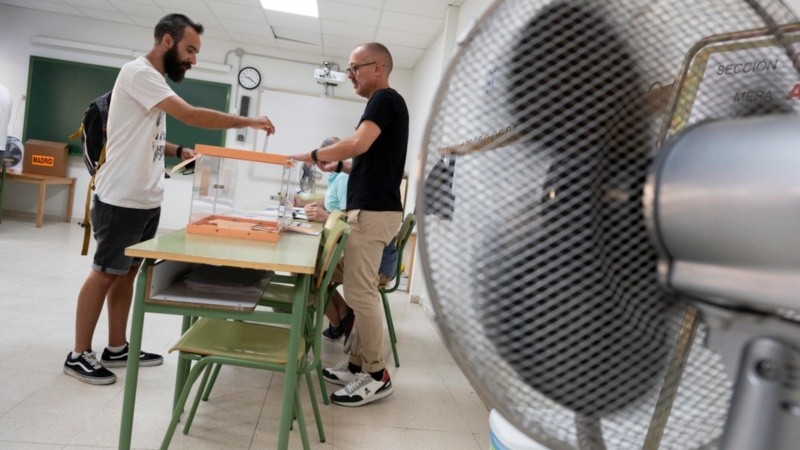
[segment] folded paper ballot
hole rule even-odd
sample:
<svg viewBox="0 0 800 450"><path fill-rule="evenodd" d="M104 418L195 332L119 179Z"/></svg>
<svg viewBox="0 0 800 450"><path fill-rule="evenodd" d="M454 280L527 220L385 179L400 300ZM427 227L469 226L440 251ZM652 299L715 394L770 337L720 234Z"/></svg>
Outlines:
<svg viewBox="0 0 800 450"><path fill-rule="evenodd" d="M199 265L193 269L185 279L185 284L190 291L212 293L222 293L261 296L275 273L271 271L207 265Z"/></svg>
<svg viewBox="0 0 800 450"><path fill-rule="evenodd" d="M313 226L311 223L305 222L294 221L285 227L286 230L306 234L313 235L317 235L321 234L322 229L318 226Z"/></svg>

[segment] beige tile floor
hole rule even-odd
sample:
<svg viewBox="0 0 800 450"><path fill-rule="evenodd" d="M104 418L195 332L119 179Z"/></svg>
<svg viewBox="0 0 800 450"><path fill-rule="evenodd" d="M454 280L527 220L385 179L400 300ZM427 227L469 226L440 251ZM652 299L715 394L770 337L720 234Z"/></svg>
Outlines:
<svg viewBox="0 0 800 450"><path fill-rule="evenodd" d="M89 386L61 373L63 362L72 345L76 296L89 270L91 256L79 256L83 230L78 225L46 220L43 228L35 228L31 219L5 216L0 224L0 424L0 449L32 449L117 448L125 369L113 369L119 379L111 386ZM312 449L484 449L489 447L488 411L444 347L431 320L418 305L408 303L407 294L400 292L390 297L399 341L400 369L390 365L394 386L393 396L361 408L320 405L327 439L321 444L316 435L306 389L302 389ZM282 375L230 367L223 369L210 401L201 405L189 435L176 433L171 448L204 449L275 448ZM141 369L132 443L135 448L158 448L168 423L177 356L165 353L179 331L179 318L149 314L145 320L144 350L165 354L165 365ZM102 316L95 335L94 349L100 353L107 342L107 321ZM327 342L324 357L330 364L342 356L340 346ZM290 437L290 448L302 448L296 426ZM392 357L387 344L387 359Z"/></svg>

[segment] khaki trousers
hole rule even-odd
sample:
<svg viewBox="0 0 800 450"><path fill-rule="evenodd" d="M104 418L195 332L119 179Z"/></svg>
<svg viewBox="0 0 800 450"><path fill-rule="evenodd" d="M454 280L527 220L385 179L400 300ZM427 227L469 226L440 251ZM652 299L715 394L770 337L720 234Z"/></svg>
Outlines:
<svg viewBox="0 0 800 450"><path fill-rule="evenodd" d="M366 372L376 372L386 367L383 348L383 310L378 291L379 269L383 249L396 234L402 221L403 213L395 211L375 211L353 210L348 212L347 217L350 228L350 235L346 243L343 273L343 285L345 301L354 310L357 333L354 337L349 356L349 362L359 366Z"/></svg>

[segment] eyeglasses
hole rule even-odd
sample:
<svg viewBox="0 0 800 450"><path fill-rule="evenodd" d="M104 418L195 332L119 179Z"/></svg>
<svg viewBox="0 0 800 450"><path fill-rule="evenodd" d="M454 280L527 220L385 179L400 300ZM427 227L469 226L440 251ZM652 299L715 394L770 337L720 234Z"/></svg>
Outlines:
<svg viewBox="0 0 800 450"><path fill-rule="evenodd" d="M355 76L356 75L359 68L370 65L375 64L377 61L367 63L350 65L346 68L346 72Z"/></svg>

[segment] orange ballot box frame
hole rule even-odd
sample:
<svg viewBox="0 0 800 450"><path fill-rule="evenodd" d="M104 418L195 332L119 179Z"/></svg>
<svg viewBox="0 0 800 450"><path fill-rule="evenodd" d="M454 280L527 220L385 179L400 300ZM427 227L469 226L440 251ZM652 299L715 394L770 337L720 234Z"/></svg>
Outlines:
<svg viewBox="0 0 800 450"><path fill-rule="evenodd" d="M294 184L298 179L295 164L284 155L265 153L198 144L195 148L196 155L195 169L190 218L186 233L257 240L271 242L277 242L284 227L291 223L295 189ZM271 164L280 170L280 188L278 192L257 205L242 207L236 193L237 187L244 179L239 177L239 166L247 164Z"/></svg>

